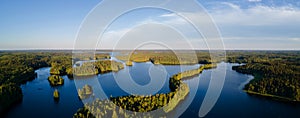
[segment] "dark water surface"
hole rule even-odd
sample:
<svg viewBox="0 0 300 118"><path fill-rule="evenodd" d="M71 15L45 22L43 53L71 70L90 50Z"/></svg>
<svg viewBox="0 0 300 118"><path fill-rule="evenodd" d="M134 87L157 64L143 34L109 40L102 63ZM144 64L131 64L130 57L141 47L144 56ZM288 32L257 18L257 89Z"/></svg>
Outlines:
<svg viewBox="0 0 300 118"><path fill-rule="evenodd" d="M36 71L38 75L36 79L25 84L21 86L23 93L23 98L22 103L21 103L11 110L8 112L7 117L17 118L21 118L44 117L64 117L64 118L68 117L72 117L73 113L75 113L78 109L79 108L83 106L82 102L79 100L74 82L74 80L70 80L67 76L63 76L64 80L64 84L63 86L55 87L51 87L47 79L50 75L50 68L43 68L36 70ZM60 98L58 102L53 99L53 93L55 89L58 89L60 94Z"/></svg>
<svg viewBox="0 0 300 118"><path fill-rule="evenodd" d="M133 81L142 86L148 84L151 80L148 72L150 68L154 66L151 62L145 63L136 63L131 67L127 67L119 72L102 74L95 76L83 77L75 82L75 80L70 79L66 76L63 76L65 82L63 86L57 87L51 87L47 79L50 76L49 72L50 68L43 68L36 70L38 76L36 79L21 86L24 95L22 103L18 104L8 112L6 116L11 118L50 117L48 118L58 117L65 118L72 117L77 110L79 108L83 107L83 103L78 97L76 87L81 87L87 84L92 85L94 90L104 89L103 90L107 96L119 96L130 95L121 88L115 79L121 79L126 83L127 78L122 75L128 71L129 71ZM213 109L207 114L207 117L300 117L300 105L296 105L288 103L284 103L259 97L251 96L243 92L242 89L243 85L253 77L251 76L238 73L232 70L231 67L237 64L220 63L227 66L226 77L225 83L221 95ZM188 108L182 115L182 117L198 117L198 113L210 81L211 71L213 70L204 70L202 74L197 76L183 81L188 84L191 92L196 92L196 96L194 98L190 93L187 97L173 112L175 114L180 113L181 107L187 104L192 100L192 104ZM181 71L198 68L201 65L188 65L181 68L178 66L163 66L167 73L167 76L164 84L158 93L165 93L169 92L169 84L167 78ZM57 88L60 93L60 99L57 103L53 98L53 92ZM94 91L96 97L99 97L97 93L99 91ZM215 80L219 78L211 78ZM114 74L117 78L114 79Z"/></svg>

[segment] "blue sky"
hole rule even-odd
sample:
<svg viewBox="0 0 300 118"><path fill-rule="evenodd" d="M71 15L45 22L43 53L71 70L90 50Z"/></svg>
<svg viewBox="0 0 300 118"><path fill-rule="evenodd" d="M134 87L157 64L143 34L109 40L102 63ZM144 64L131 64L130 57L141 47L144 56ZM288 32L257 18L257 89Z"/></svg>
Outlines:
<svg viewBox="0 0 300 118"><path fill-rule="evenodd" d="M216 0L212 1L208 0L198 0L208 12L215 22L219 29L222 35L226 49L300 49L300 1L296 0ZM86 15L102 0L17 0L0 0L0 49L25 49L72 48L76 37L77 32ZM175 26L180 27L186 30L185 34L193 40L198 37L189 26L183 24L177 23L183 21L179 17L171 15L173 14L166 11L149 9L142 9L124 15L114 22L109 29L106 36L106 43L109 44L116 36L126 32L134 26L144 23L154 22L165 23L176 23ZM199 47L205 46L200 44Z"/></svg>

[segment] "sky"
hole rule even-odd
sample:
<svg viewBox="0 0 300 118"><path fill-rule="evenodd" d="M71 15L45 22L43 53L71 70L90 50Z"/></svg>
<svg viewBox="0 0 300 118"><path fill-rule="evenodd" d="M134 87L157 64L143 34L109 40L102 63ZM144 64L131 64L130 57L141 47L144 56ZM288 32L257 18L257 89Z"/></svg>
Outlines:
<svg viewBox="0 0 300 118"><path fill-rule="evenodd" d="M280 50L300 50L300 1L296 0L216 0L212 1L208 0L198 0L199 4L204 7L220 32L224 43L225 49ZM0 49L72 49L78 32L82 23L86 17L102 0L7 0L0 0ZM180 48L185 48L181 39L185 38L190 42L198 49L207 49L203 36L197 33L193 27L186 20L171 12L159 9L143 8L124 14L114 21L112 23L104 34L102 39L96 47L102 49L108 49L116 47L130 47L135 42L141 42L149 40L153 42L162 42L167 45L174 46ZM153 48L157 48L158 45L148 45ZM180 35L173 34L180 31ZM154 36L155 33L160 36ZM110 14L111 10L106 13ZM173 26L169 28L165 26Z"/></svg>

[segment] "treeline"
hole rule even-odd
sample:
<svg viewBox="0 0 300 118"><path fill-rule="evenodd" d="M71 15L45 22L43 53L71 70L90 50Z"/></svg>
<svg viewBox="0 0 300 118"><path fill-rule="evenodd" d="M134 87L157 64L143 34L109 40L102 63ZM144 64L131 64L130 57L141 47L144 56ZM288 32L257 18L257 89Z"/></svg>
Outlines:
<svg viewBox="0 0 300 118"><path fill-rule="evenodd" d="M96 53L93 51L83 51L80 53L76 53L72 56L75 56L73 57L74 61L82 61L95 60L110 59L111 57L109 53Z"/></svg>
<svg viewBox="0 0 300 118"><path fill-rule="evenodd" d="M69 70L72 70L72 56L70 55L59 55L61 56L56 56L52 57L50 63L51 65L50 74L55 75L72 75L72 71Z"/></svg>
<svg viewBox="0 0 300 118"><path fill-rule="evenodd" d="M300 101L300 68L296 66L283 64L279 63L274 63L268 62L270 63L247 63L246 65L234 67L232 68L238 72L246 74L251 74L255 76L255 78L246 85L245 86L244 90L248 91L250 93L256 93L261 95L270 96L276 96L289 99L289 100L296 101Z"/></svg>
<svg viewBox="0 0 300 118"><path fill-rule="evenodd" d="M102 61L89 62L85 62L80 66L78 66L74 67L74 71L76 76L81 76L96 75L100 73L112 72L120 71L118 70L124 69L124 67L123 63L112 60L100 60Z"/></svg>
<svg viewBox="0 0 300 118"><path fill-rule="evenodd" d="M2 84L0 87L0 102L1 104L0 109L0 113L7 109L9 107L13 104L19 101L21 101L23 96L22 91L20 87L14 83L10 83L6 84Z"/></svg>
<svg viewBox="0 0 300 118"><path fill-rule="evenodd" d="M255 78L245 85L244 90L250 94L255 94L274 98L278 98L281 100L296 101L300 101L300 53L293 51L262 51L258 52L249 52L245 53L237 52L231 52L228 62L243 63L247 63L242 66L234 66L233 69L240 73L249 74L253 75Z"/></svg>
<svg viewBox="0 0 300 118"><path fill-rule="evenodd" d="M112 60L102 60L104 61L99 61L95 62L96 68L97 69L98 69L100 73L111 72L111 71L115 72L120 70L123 69L124 69L124 67L123 63Z"/></svg>
<svg viewBox="0 0 300 118"><path fill-rule="evenodd" d="M164 94L160 94L144 96L135 96L137 95L126 96L111 98L110 99L114 104L124 109L136 112L147 112L159 109L159 108L163 108L163 109L166 113L174 109L180 101L184 99L189 92L189 88L187 84L183 83L181 83L176 89L168 93Z"/></svg>
<svg viewBox="0 0 300 118"><path fill-rule="evenodd" d="M215 68L218 66L215 64L206 64L202 66L201 66L197 69L192 70L188 70L174 75L170 78L173 78L177 80L182 80L180 79L185 78L200 74L205 69L210 69Z"/></svg>
<svg viewBox="0 0 300 118"><path fill-rule="evenodd" d="M115 107L117 106L109 100L96 100L91 103L87 103L84 108L80 108L73 116L73 118L119 118L117 117L124 118L134 118L139 117L137 118L146 117L150 118L153 117L153 114L148 113L144 113L141 115L139 115L135 113L129 112L119 107ZM157 115L159 114L154 114Z"/></svg>
<svg viewBox="0 0 300 118"><path fill-rule="evenodd" d="M206 64L202 66L201 66L197 69L189 70L182 72L179 73L172 76L169 81L169 88L173 91L177 89L180 85L180 84L184 83L180 80L187 78L192 77L196 75L201 74L203 70L208 69L216 68L218 66L215 64Z"/></svg>
<svg viewBox="0 0 300 118"><path fill-rule="evenodd" d="M49 58L47 56L49 55L42 53L25 53L18 52L14 53L0 53L0 85L7 83L11 83L11 82L19 84L35 78L35 74L34 70L38 68L45 67L47 67L49 63L48 62Z"/></svg>
<svg viewBox="0 0 300 118"><path fill-rule="evenodd" d="M146 112L155 110L165 106L173 98L174 94L174 92L171 92L167 94L158 94L151 96L152 95L146 96L125 96L121 97L111 98L110 99L115 105L119 106L124 109L137 112Z"/></svg>
<svg viewBox="0 0 300 118"><path fill-rule="evenodd" d="M83 54L76 54L76 56L72 57L72 53L68 54L62 54L57 56L53 56L51 59L50 63L51 65L50 74L57 75L67 75L70 77L74 76L73 75L73 68L72 64L73 62L75 63L78 61L82 61L97 60L99 61L103 59L109 59L111 58L109 54L108 53L94 54L93 55L89 54L81 53ZM83 67L82 71L86 71L87 67L88 67L92 64L86 63L85 62L85 67ZM97 72L92 72L92 73L97 74ZM88 70L89 73L91 73L91 72L92 71Z"/></svg>
<svg viewBox="0 0 300 118"><path fill-rule="evenodd" d="M119 59L120 60L122 60L126 62L128 61L139 62L146 62L150 61L154 64L171 65L182 65L201 64L205 64L214 63L222 61L222 59L219 59L211 60L210 53L207 51L174 51L176 52L170 51L145 51L138 50L140 51L132 51L134 52L127 51L119 52L121 53L115 57Z"/></svg>
<svg viewBox="0 0 300 118"><path fill-rule="evenodd" d="M179 102L185 98L185 97L189 92L189 88L187 84L183 83L177 89L169 93L165 94L160 94L144 96L136 96L136 95L117 97L112 97L108 100L96 100L91 103L89 103L85 104L85 107L80 109L75 113L73 117L76 118L85 118L90 117L88 118L99 117L143 117L145 116L150 117L154 117L153 114L144 113L162 108L162 112L166 113L169 112L175 108ZM133 114L126 111L127 110L137 112L143 112L142 116L138 116L137 114Z"/></svg>
<svg viewBox="0 0 300 118"><path fill-rule="evenodd" d="M287 64L291 65L296 64L298 67L300 63L300 51L228 51L226 52L227 62L234 63L260 63L267 62L265 63L271 62L275 62Z"/></svg>
<svg viewBox="0 0 300 118"><path fill-rule="evenodd" d="M97 68L96 70L95 64L92 62L86 62L84 63L80 66L75 67L73 68L74 70L74 75L79 76L84 76L93 75L97 75L99 72Z"/></svg>
<svg viewBox="0 0 300 118"><path fill-rule="evenodd" d="M36 69L49 66L50 54L48 53L40 53L34 52L36 53L22 52L3 52L1 53L0 54L0 89L1 87L0 94L0 112L2 112L8 108L13 104L21 100L22 100L22 92L20 86L20 84L24 83L30 80L33 80L36 76L35 69Z"/></svg>

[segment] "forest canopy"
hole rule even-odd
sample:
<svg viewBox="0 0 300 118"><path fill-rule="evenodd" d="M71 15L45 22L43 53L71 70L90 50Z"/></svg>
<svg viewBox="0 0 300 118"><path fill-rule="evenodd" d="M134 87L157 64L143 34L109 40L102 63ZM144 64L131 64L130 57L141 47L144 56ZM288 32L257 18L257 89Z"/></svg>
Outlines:
<svg viewBox="0 0 300 118"><path fill-rule="evenodd" d="M258 95L267 96L273 98L279 98L280 100L293 101L300 101L300 53L296 51L262 51L258 52L249 52L245 53L237 52L229 52L228 61L238 63L247 63L242 66L236 66L232 68L240 73L249 74L253 75L255 78L247 84L245 85L244 90L250 94L254 94Z"/></svg>

